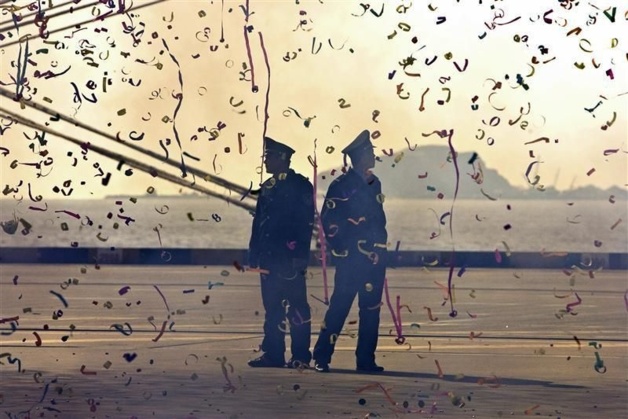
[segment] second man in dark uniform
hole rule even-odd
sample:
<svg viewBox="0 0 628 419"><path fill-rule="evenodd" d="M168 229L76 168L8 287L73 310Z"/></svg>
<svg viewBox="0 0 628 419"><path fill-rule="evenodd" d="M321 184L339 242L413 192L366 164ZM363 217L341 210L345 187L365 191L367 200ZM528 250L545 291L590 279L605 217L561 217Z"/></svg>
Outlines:
<svg viewBox="0 0 628 419"><path fill-rule="evenodd" d="M386 218L383 208L384 197L379 179L368 170L374 167L375 158L369 132L365 130L342 151L350 157L352 166L347 172L335 180L329 187L321 214L321 219L336 269L334 281L334 289L314 351L315 367L318 372L328 372L335 345L356 295L358 294L359 316L358 342L355 350L357 371L376 372L383 371L383 367L377 365L375 361L375 351L377 346L381 303L385 277L387 248Z"/></svg>

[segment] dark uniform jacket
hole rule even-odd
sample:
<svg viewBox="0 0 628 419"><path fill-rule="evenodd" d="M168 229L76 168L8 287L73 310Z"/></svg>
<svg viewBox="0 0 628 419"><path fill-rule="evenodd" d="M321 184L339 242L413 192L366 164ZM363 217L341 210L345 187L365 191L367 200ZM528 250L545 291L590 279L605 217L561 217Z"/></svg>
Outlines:
<svg viewBox="0 0 628 419"><path fill-rule="evenodd" d="M267 268L272 266L283 265L292 267L295 259L308 264L314 217L313 187L308 179L290 169L284 176L272 177L266 180L262 185L256 207L249 247L249 265L254 267Z"/></svg>
<svg viewBox="0 0 628 419"><path fill-rule="evenodd" d="M384 196L381 191L381 184L378 178L373 174L366 182L355 170L351 169L332 182L328 190L321 214L321 218L327 240L334 256L354 258L360 254L385 251L387 241L386 218L383 208Z"/></svg>

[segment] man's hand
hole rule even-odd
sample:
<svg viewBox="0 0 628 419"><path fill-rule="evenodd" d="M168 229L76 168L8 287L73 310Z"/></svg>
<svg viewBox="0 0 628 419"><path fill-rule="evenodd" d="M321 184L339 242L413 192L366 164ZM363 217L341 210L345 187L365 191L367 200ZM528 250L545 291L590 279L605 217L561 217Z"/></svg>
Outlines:
<svg viewBox="0 0 628 419"><path fill-rule="evenodd" d="M308 264L308 260L306 259L297 258L293 258L292 261L293 268L298 272L302 274L306 272Z"/></svg>
<svg viewBox="0 0 628 419"><path fill-rule="evenodd" d="M252 268L255 267L259 267L259 256L256 254L250 251L249 250L248 261L248 266Z"/></svg>

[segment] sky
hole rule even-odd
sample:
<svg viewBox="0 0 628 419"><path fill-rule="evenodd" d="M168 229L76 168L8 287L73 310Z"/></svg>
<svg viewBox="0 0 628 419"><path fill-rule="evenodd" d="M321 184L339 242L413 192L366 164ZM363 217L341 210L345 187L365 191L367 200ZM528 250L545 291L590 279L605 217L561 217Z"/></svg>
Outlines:
<svg viewBox="0 0 628 419"><path fill-rule="evenodd" d="M577 2L445 0L436 2L264 1L166 1L150 6L147 1L122 2L126 13L118 13L118 3L80 1L72 12L58 0L46 9L48 37L44 40L36 36L40 30L27 21L35 16L25 8L13 13L25 15L17 32L8 14L2 16L0 51L0 86L13 92L20 89L25 101L41 104L99 130L159 154L243 185L258 184L267 107L266 135L295 148L291 167L312 179L315 152L319 171L342 165L342 150L363 128L372 131L377 154L398 155L428 144L448 145L446 140L430 132L453 129L452 145L459 152L476 151L488 167L496 170L516 187L531 187L524 173L533 161L541 184L561 190L588 185L604 188L628 185L628 40L626 26L628 7L611 2ZM116 194L143 194L151 187L161 194L177 193L182 187L137 171L126 177L127 166L79 147L48 133L46 146L37 145L36 130L2 119L0 168L3 189L15 190L2 198L96 198ZM182 172L109 140L2 97L1 107L55 130L180 176ZM107 186L102 185L101 171L112 175ZM6 45L30 33L29 41ZM21 85L14 84L20 73L24 75ZM79 30L71 25L86 21ZM418 166L408 173L423 173ZM212 186L199 178L199 185Z"/></svg>

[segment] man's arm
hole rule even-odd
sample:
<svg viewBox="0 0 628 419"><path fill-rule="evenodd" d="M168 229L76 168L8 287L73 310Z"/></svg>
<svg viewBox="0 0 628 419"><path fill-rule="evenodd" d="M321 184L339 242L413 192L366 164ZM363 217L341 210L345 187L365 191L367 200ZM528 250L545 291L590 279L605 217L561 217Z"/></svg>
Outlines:
<svg viewBox="0 0 628 419"><path fill-rule="evenodd" d="M285 217L282 224L285 240L284 246L288 249L289 254L292 259L301 259L306 265L309 258L309 253L313 227L314 214L313 193L313 188L311 183L304 179L294 185L288 198L289 202L286 206Z"/></svg>
<svg viewBox="0 0 628 419"><path fill-rule="evenodd" d="M314 218L314 206L313 185L308 181L304 179L299 189L298 197L299 203L294 212L295 216L295 237L296 245L293 254L293 265L295 269L302 270L306 269L309 259L310 248L312 237Z"/></svg>
<svg viewBox="0 0 628 419"><path fill-rule="evenodd" d="M342 197L340 183L332 183L329 188L324 201L321 213L321 219L323 227L325 233L325 237L331 248L337 255L343 254L349 249L346 242L347 238L348 199Z"/></svg>
<svg viewBox="0 0 628 419"><path fill-rule="evenodd" d="M260 203L261 199L261 195L257 200L255 213L252 224L251 237L250 237L248 253L248 265L251 267L259 267L259 257L260 251L259 234L260 212Z"/></svg>

